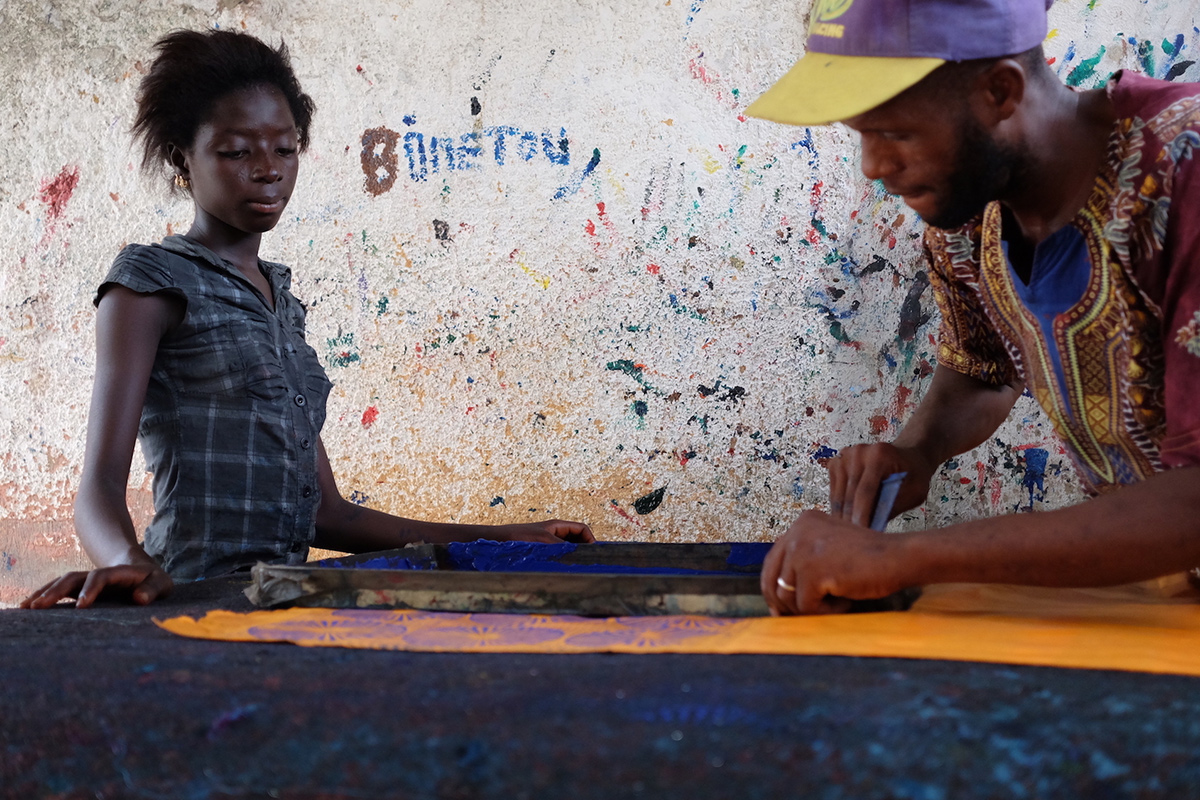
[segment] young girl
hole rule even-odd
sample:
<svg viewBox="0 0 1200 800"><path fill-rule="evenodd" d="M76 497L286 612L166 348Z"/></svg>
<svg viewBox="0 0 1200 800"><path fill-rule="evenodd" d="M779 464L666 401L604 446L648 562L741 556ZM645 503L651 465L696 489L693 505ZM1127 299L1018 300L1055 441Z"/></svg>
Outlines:
<svg viewBox="0 0 1200 800"><path fill-rule="evenodd" d="M437 542L471 540L594 541L587 524L562 521L496 526L441 524L403 519L353 504L340 496L320 435L331 384L304 335L305 309L290 292L290 269L258 258L262 234L277 225L296 184L299 154L307 148L314 103L301 91L284 46L273 49L247 34L217 31L171 33L156 43L158 57L140 86L133 132L144 143L144 168L168 164L177 185L194 199L195 219L185 236L169 236L159 244L124 247L97 292L97 364L81 485L75 503L75 530L97 570L67 574L26 598L21 607L43 609L71 596L85 609L106 589L125 591L140 605L169 593L175 579L189 580L222 574L262 561L295 564L306 560L310 545L352 553L393 548L415 541ZM155 515L140 545L125 501L126 483L137 437L153 476Z"/></svg>

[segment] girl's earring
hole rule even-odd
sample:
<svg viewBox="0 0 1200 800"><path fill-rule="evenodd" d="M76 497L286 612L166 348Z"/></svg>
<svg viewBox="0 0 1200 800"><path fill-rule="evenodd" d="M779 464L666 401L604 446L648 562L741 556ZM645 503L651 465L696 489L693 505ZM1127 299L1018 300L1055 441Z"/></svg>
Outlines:
<svg viewBox="0 0 1200 800"><path fill-rule="evenodd" d="M180 174L176 174L174 180L176 185L180 188L187 190L190 186L190 182L187 178Z"/></svg>

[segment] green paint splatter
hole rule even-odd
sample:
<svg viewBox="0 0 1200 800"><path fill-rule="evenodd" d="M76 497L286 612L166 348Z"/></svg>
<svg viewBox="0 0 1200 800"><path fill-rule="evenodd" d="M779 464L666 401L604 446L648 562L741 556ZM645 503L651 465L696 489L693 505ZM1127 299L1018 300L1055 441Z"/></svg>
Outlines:
<svg viewBox="0 0 1200 800"><path fill-rule="evenodd" d="M835 320L830 325L829 331L831 336L840 343L848 344L852 341L845 332L841 322Z"/></svg>
<svg viewBox="0 0 1200 800"><path fill-rule="evenodd" d="M361 234L362 246L363 252L372 254L373 255L378 255L378 247L368 241L368 234L366 230L363 230Z"/></svg>
<svg viewBox="0 0 1200 800"><path fill-rule="evenodd" d="M346 333L327 340L329 364L336 367L347 367L360 361L360 357L353 333Z"/></svg>
<svg viewBox="0 0 1200 800"><path fill-rule="evenodd" d="M622 359L606 363L606 370L622 372L632 378L648 390L653 388L644 378L642 367L627 359Z"/></svg>
<svg viewBox="0 0 1200 800"><path fill-rule="evenodd" d="M1153 75L1156 73L1154 59L1154 45L1148 40L1138 43L1138 56L1142 66L1142 71L1147 75Z"/></svg>
<svg viewBox="0 0 1200 800"><path fill-rule="evenodd" d="M1102 45L1099 51L1095 56L1081 61L1069 74L1066 80L1067 84L1071 86L1079 86L1085 81L1091 80L1095 73L1096 67L1105 53L1106 48Z"/></svg>
<svg viewBox="0 0 1200 800"><path fill-rule="evenodd" d="M613 361L606 363L606 369L612 371L620 371L632 377L640 383L644 383L642 367L627 359Z"/></svg>
<svg viewBox="0 0 1200 800"><path fill-rule="evenodd" d="M377 305L377 316L382 316L388 310L389 302L387 297L384 296L379 298Z"/></svg>

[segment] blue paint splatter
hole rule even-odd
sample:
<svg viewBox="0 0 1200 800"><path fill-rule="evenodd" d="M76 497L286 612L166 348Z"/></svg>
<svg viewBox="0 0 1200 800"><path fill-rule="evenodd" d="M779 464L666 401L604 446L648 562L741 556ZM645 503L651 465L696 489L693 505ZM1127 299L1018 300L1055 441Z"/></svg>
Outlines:
<svg viewBox="0 0 1200 800"><path fill-rule="evenodd" d="M812 461L816 462L837 456L838 450L825 445L821 445L812 453L811 457Z"/></svg>
<svg viewBox="0 0 1200 800"><path fill-rule="evenodd" d="M410 126L414 125L417 121L415 115L405 115L402 120L405 125Z"/></svg>
<svg viewBox="0 0 1200 800"><path fill-rule="evenodd" d="M558 189L558 190L552 198L556 200L562 199L568 195L576 193L579 189L584 181L595 169L599 164L601 160L601 153L599 148L594 148L592 156L588 163L578 175L567 184Z"/></svg>
<svg viewBox="0 0 1200 800"><path fill-rule="evenodd" d="M1034 499L1034 490L1038 491L1037 500L1044 500L1044 479L1048 456L1048 451L1040 448L1030 448L1024 453L1025 465L1025 471L1022 481L1023 488L1027 489L1029 494L1029 504L1026 510L1032 510Z"/></svg>
<svg viewBox="0 0 1200 800"><path fill-rule="evenodd" d="M816 167L819 161L818 153L813 140L811 128L804 128L804 137L790 145L790 150L795 150L799 148L806 150L809 154L808 165L811 167Z"/></svg>

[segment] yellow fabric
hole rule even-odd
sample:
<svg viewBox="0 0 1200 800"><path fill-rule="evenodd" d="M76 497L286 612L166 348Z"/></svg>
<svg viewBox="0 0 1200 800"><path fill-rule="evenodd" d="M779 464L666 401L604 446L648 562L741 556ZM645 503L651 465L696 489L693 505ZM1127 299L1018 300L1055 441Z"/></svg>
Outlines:
<svg viewBox="0 0 1200 800"><path fill-rule="evenodd" d="M481 614L387 610L292 609L243 613L212 611L198 621L185 616L157 622L162 628L187 637L236 641L280 641L301 645L443 652L620 653L746 653L906 657L1082 668L1111 669L1200 676L1200 596L1180 577L1160 582L1100 590L1051 590L1003 586L949 585L930 588L910 611L816 617L727 619L689 616L593 618L566 616Z"/></svg>
<svg viewBox="0 0 1200 800"><path fill-rule="evenodd" d="M821 125L854 117L885 102L918 82L945 61L935 58L904 58L845 56L811 52L801 58L783 77L747 108L746 115L792 125Z"/></svg>

